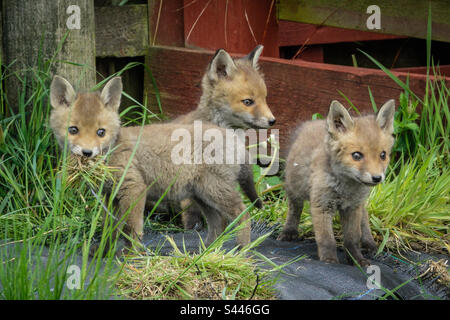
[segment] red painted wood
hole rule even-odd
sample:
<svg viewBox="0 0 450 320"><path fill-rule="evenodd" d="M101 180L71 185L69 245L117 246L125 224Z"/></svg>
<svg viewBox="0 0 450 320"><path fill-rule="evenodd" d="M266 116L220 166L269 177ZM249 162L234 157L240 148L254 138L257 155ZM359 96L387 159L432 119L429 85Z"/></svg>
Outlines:
<svg viewBox="0 0 450 320"><path fill-rule="evenodd" d="M427 67L406 67L404 68L394 68L393 70L401 72L406 72L420 74L426 74L427 72ZM438 68L441 75L448 77L450 77L450 65L443 65ZM430 71L431 74L433 74L433 71Z"/></svg>
<svg viewBox="0 0 450 320"><path fill-rule="evenodd" d="M268 104L277 120L276 126L280 131L280 141L284 151L292 131L302 120L310 120L314 113L327 114L330 102L334 99L341 101L344 105L348 106L344 98L339 94L338 89L344 94L358 107L361 112L372 112L367 86L369 85L378 106L392 98L398 100L400 94L403 90L392 80L380 70L333 65L295 60L286 60L274 58L262 58L260 64L263 71L268 89ZM182 48L154 47L149 50L149 66L156 80L162 101L162 106L165 113L172 117L189 112L197 106L201 93L200 82L205 69L214 53ZM409 74L410 87L419 97L424 95L426 75ZM151 106L156 109L154 89L148 100ZM405 81L408 73L394 72L401 80Z"/></svg>
<svg viewBox="0 0 450 320"><path fill-rule="evenodd" d="M344 42L365 41L379 40L407 38L403 36L390 35L371 32L368 32L331 27L322 26L322 27L310 24L306 24L297 22L283 21L279 21L279 46L297 46L306 43L310 45L317 44L323 44Z"/></svg>
<svg viewBox="0 0 450 320"><path fill-rule="evenodd" d="M265 48L262 54L265 56L275 57L279 57L278 42L278 25L276 19L276 0L195 0L184 0L184 34L186 47L201 48L215 51L219 48L223 48L231 52L244 53L248 53L258 44L263 44Z"/></svg>
<svg viewBox="0 0 450 320"><path fill-rule="evenodd" d="M306 61L323 63L324 61L323 47L320 45L315 45L311 46L305 46L298 55L296 59L300 59Z"/></svg>
<svg viewBox="0 0 450 320"><path fill-rule="evenodd" d="M151 44L184 47L184 29L183 0L148 0L149 14L149 44Z"/></svg>

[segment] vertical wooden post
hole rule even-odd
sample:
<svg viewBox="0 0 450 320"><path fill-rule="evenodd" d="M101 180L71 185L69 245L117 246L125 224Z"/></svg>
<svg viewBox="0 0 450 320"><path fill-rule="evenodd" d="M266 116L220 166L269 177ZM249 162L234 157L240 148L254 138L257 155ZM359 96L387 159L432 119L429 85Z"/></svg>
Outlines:
<svg viewBox="0 0 450 320"><path fill-rule="evenodd" d="M51 75L58 74L65 77L79 88L90 89L95 83L95 33L94 0L62 0L58 1L38 0L31 1L27 0L3 0L2 10L3 40L3 52L4 64L8 66L7 74L11 75L6 82L7 95L10 109L17 111L18 96L22 89L22 83L14 74L22 79L26 75L28 85L33 76L32 69L43 71L49 71ZM76 19L79 12L79 29L69 29L67 22L69 18ZM76 7L74 11L67 11L71 5ZM70 62L83 65L81 66L65 63ZM54 58L50 65L45 63ZM30 93L26 92L27 98ZM67 38L63 41L67 33Z"/></svg>
<svg viewBox="0 0 450 320"><path fill-rule="evenodd" d="M4 63L3 56L3 43L2 38L3 38L2 21L2 9L0 5L0 61L2 65ZM0 3L1 5L1 0Z"/></svg>
<svg viewBox="0 0 450 320"><path fill-rule="evenodd" d="M94 0L57 0L58 24L56 31L56 40L59 44L68 30L69 32L67 38L63 45L62 50L59 52L57 60L63 60L84 65L80 71L80 67L65 63L57 63L55 66L55 73L67 78L71 82L76 84L79 88L88 89L92 88L96 83L96 67L95 63L96 59L95 46L95 25ZM80 9L80 29L75 29L69 30L66 23L71 14L67 14L67 8L73 5L77 5Z"/></svg>

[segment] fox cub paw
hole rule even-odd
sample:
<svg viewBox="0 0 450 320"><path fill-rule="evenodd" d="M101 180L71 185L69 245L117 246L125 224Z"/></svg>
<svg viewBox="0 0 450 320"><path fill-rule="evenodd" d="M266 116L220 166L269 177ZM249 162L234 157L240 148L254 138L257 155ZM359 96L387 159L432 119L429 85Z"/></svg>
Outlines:
<svg viewBox="0 0 450 320"><path fill-rule="evenodd" d="M326 263L340 264L339 263L339 262L337 258L333 258L329 257L328 258L324 258L320 259L322 261Z"/></svg>
<svg viewBox="0 0 450 320"><path fill-rule="evenodd" d="M367 259L361 256L362 257L357 258L353 258L348 255L346 255L345 262L350 265L359 266L364 268L370 265L372 265L371 264L370 260Z"/></svg>
<svg viewBox="0 0 450 320"><path fill-rule="evenodd" d="M365 252L371 256L375 255L378 250L378 246L377 245L373 240L371 241L363 241L362 239L361 244L361 246L364 252Z"/></svg>
<svg viewBox="0 0 450 320"><path fill-rule="evenodd" d="M257 201L256 201L254 206L259 209L263 209L264 205L262 200L259 198L258 197Z"/></svg>
<svg viewBox="0 0 450 320"><path fill-rule="evenodd" d="M364 258L357 260L357 264L358 264L362 267L366 267L370 265L371 265L370 261Z"/></svg>
<svg viewBox="0 0 450 320"><path fill-rule="evenodd" d="M283 230L281 234L277 237L277 240L282 241L294 241L298 239L299 237L298 231L295 229L285 229L287 230Z"/></svg>

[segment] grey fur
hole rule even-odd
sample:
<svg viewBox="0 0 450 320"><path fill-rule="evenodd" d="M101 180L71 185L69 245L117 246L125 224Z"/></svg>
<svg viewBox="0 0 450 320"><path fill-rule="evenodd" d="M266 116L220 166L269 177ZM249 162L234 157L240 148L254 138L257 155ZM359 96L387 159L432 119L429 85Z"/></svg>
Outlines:
<svg viewBox="0 0 450 320"><path fill-rule="evenodd" d="M178 142L171 141L171 133L177 129L187 129L194 138L194 125L166 124L155 124L142 127L130 127L122 128L117 143L117 148L110 157L109 165L120 168L116 173L117 179L122 175L140 135L140 141L135 155L127 172L123 183L117 195L121 216L131 209L126 219L125 232L136 239L141 239L143 232L143 214L146 200L157 201L173 182L164 200L179 202L184 199L193 199L201 209L206 218L208 225L208 234L205 242L208 246L225 228L224 221L236 218L245 208L239 194L235 188L236 182L239 178L240 165L214 164L182 164L176 165L172 162L171 155L172 149ZM246 223L246 225L238 235L238 243L243 246L250 242L250 223ZM214 125L203 125L204 130L214 128L221 131L225 136L225 130ZM249 215L245 214L243 221L249 220ZM203 142L203 149L210 143ZM194 151L194 144L192 140L191 150ZM224 156L227 151L224 145Z"/></svg>

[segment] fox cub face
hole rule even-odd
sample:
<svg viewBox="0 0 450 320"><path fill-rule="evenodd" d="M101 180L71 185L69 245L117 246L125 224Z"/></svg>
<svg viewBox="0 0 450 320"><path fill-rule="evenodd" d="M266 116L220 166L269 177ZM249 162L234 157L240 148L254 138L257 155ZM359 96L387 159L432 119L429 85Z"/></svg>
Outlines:
<svg viewBox="0 0 450 320"><path fill-rule="evenodd" d="M76 94L73 88L69 82L60 76L55 76L52 82L50 90L50 101L53 108L51 114L50 121L50 125L61 147L63 147L65 138L67 136L69 150L74 154L87 157L94 157L108 150L111 145L114 144L120 129L120 121L118 111L122 90L122 82L120 77L116 77L110 80L105 86L101 93L82 93Z"/></svg>
<svg viewBox="0 0 450 320"><path fill-rule="evenodd" d="M209 65L206 73L203 78L202 83L203 95L207 97L207 101L208 105L220 106L221 110L216 113L231 127L244 128L267 128L275 124L275 118L268 106L266 101L267 89L262 75L259 71L258 60L264 46L259 45L248 55L239 59L233 60L227 52L222 49L218 50Z"/></svg>
<svg viewBox="0 0 450 320"><path fill-rule="evenodd" d="M382 182L385 178L385 171L389 163L390 157L390 152L394 142L393 133L394 129L393 124L394 120L395 106L394 100L388 100L379 111L376 117L374 115L352 118L343 105L336 101L331 102L330 110L327 119L328 136L327 141L331 155L333 165L337 167L337 171L342 173L348 177L368 186L372 186Z"/></svg>

